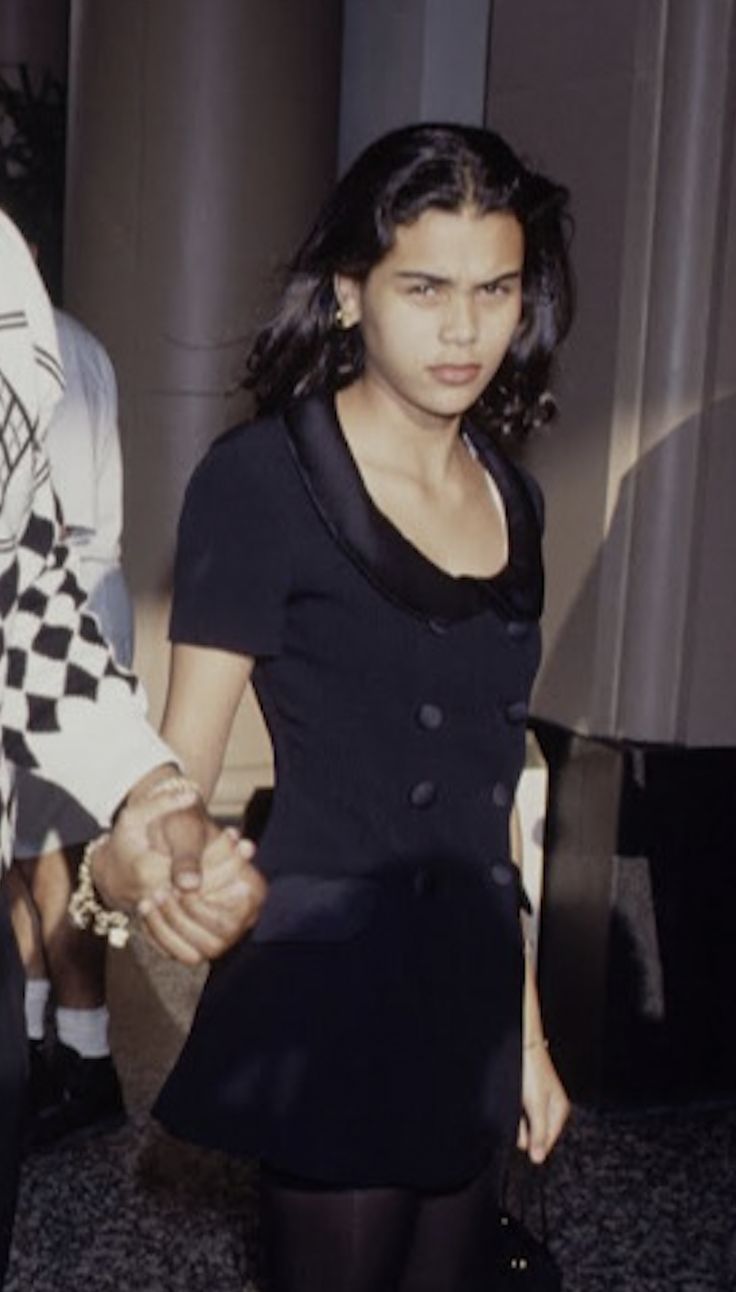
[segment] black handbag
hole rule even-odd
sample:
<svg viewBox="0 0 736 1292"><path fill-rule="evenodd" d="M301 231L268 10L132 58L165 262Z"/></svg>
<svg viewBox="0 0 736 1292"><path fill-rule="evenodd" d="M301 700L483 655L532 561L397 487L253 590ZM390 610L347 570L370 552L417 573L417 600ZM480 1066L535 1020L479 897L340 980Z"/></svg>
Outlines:
<svg viewBox="0 0 736 1292"><path fill-rule="evenodd" d="M491 1292L562 1292L562 1278L560 1269L548 1246L548 1234L543 1169L530 1165L527 1161L518 1173L522 1177L517 1190L516 1215L510 1208L511 1191L508 1178L504 1190L504 1204L495 1216L493 1256L494 1279ZM533 1193L538 1215L538 1235L532 1232L527 1223L530 1213Z"/></svg>

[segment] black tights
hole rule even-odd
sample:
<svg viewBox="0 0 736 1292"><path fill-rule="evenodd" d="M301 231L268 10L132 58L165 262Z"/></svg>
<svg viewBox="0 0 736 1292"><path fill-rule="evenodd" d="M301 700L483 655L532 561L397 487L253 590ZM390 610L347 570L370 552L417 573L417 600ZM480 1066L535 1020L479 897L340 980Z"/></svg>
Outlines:
<svg viewBox="0 0 736 1292"><path fill-rule="evenodd" d="M428 1194L396 1188L328 1189L309 1185L264 1168L262 1174L262 1212L268 1292L492 1292L488 1254L493 1211L498 1199L499 1169L495 1163L469 1184L448 1194Z"/></svg>

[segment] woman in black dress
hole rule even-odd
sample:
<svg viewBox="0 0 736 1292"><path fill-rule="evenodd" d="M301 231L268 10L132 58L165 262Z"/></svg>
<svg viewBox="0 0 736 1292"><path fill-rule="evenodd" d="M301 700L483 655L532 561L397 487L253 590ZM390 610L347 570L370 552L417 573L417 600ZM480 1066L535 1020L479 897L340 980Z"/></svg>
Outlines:
<svg viewBox="0 0 736 1292"><path fill-rule="evenodd" d="M273 809L257 855L270 890L256 931L212 971L183 1052L158 1101L156 1113L174 1134L261 1161L267 1258L272 1292L490 1292L485 1238L505 1158L515 1139L541 1162L563 1127L569 1105L546 1048L532 973L525 959L513 801L524 754L526 704L539 657L542 509L538 488L501 447L550 415L548 379L554 349L567 330L571 310L562 189L526 168L498 136L469 127L420 125L393 132L368 148L342 180L294 261L280 307L252 349L249 375L261 415L213 445L190 484L180 529L172 623L173 659L164 733L207 797L216 782L234 712L251 681L274 742L276 781Z"/></svg>

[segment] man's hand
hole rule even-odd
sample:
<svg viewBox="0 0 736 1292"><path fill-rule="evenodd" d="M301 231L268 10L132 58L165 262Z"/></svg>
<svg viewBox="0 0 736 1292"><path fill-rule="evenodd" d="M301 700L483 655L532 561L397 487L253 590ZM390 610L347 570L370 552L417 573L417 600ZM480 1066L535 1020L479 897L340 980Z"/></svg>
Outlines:
<svg viewBox="0 0 736 1292"><path fill-rule="evenodd" d="M247 841L238 840L233 832L223 831L209 818L195 790L177 789L157 791L149 797L132 799L121 811L108 841L93 853L92 874L95 887L108 907L139 914L150 937L163 952L185 963L196 964L223 954L254 924L265 896L265 883L251 863L255 848Z"/></svg>

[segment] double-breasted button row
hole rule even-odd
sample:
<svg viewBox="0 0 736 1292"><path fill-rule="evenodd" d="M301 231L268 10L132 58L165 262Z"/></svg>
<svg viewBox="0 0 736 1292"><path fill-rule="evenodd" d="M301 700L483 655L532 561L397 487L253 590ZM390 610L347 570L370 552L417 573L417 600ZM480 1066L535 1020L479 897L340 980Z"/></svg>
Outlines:
<svg viewBox="0 0 736 1292"><path fill-rule="evenodd" d="M415 869L412 876L411 882L414 895L419 898L431 896L437 891L438 883L438 878L431 866L424 864L419 864ZM508 888L518 881L512 864L496 861L490 865L489 871L492 882L500 888Z"/></svg>
<svg viewBox="0 0 736 1292"><path fill-rule="evenodd" d="M417 726L427 732L434 732L439 730L444 722L444 711L439 704L429 701L418 704L414 715ZM435 782L430 779L424 779L417 782L410 788L408 796L412 807L420 809L429 807L437 800L438 788Z"/></svg>
<svg viewBox="0 0 736 1292"><path fill-rule="evenodd" d="M434 781L428 779L414 783L409 792L409 801L414 808L427 808L436 802L438 794L438 787ZM491 794L493 805L501 809L507 807L511 800L511 793L509 787L504 783L500 781L492 785Z"/></svg>

